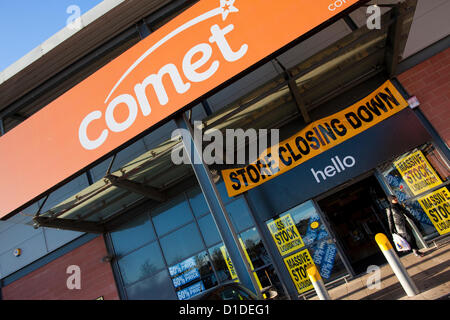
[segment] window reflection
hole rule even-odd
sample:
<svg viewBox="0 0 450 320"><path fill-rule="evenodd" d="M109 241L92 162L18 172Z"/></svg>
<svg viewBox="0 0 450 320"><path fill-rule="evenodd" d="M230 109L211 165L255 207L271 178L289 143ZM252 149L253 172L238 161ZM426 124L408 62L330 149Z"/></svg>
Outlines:
<svg viewBox="0 0 450 320"><path fill-rule="evenodd" d="M191 207L196 217L200 217L207 213L209 210L208 206L204 197L200 189L201 188L195 188L187 193L189 198L189 201L191 205Z"/></svg>
<svg viewBox="0 0 450 320"><path fill-rule="evenodd" d="M160 239L161 246L165 256L166 260L169 265L173 265L178 262L200 251L204 248L199 232L195 224L192 223Z"/></svg>
<svg viewBox="0 0 450 320"><path fill-rule="evenodd" d="M156 231L159 237L193 220L193 216L189 207L186 200L183 195L171 201L152 211L153 220Z"/></svg>
<svg viewBox="0 0 450 320"><path fill-rule="evenodd" d="M253 228L241 234L240 237L244 248L242 249L246 250L248 256L254 269L255 269L270 263L270 259L267 252L257 231L256 228Z"/></svg>
<svg viewBox="0 0 450 320"><path fill-rule="evenodd" d="M111 236L116 254L119 256L123 255L135 249L144 244L156 239L156 236L151 225L150 219L147 214L142 214L122 226L116 231L111 233Z"/></svg>
<svg viewBox="0 0 450 320"><path fill-rule="evenodd" d="M148 214L141 214L111 234L112 241L118 258L118 266L123 278L124 285L129 298L140 298L139 295L156 297L152 292L152 282L148 279L158 279L167 284L166 275L168 271L170 289L178 299L188 299L222 282L238 279L229 255L221 239L213 218L199 188L189 191L153 210ZM267 285L276 282L268 254L256 229L251 218L249 210L243 197L228 202L226 206L235 227L238 231L241 245L245 250L246 256L256 277L261 289ZM155 284L155 291L160 286Z"/></svg>
<svg viewBox="0 0 450 320"><path fill-rule="evenodd" d="M223 290L220 293L221 300L232 300L236 301L249 300L253 300L253 298L246 292L242 290L240 290L236 288L231 287Z"/></svg>
<svg viewBox="0 0 450 320"><path fill-rule="evenodd" d="M338 253L337 248L333 240L330 236L314 205L313 201L307 201L280 215L279 217L283 217L287 215L291 216L304 243L302 247L297 249L289 254L294 254L295 251L300 250L308 249L309 252L319 270L320 273L324 280L330 280L348 273L345 268ZM268 224L279 218L278 217L265 222Z"/></svg>
<svg viewBox="0 0 450 320"><path fill-rule="evenodd" d="M289 210L287 214L291 214L291 215L302 238L306 246L311 244L315 241L318 241L329 237L328 233L317 212L312 201L309 201L296 207L291 210ZM314 222L318 222L315 225Z"/></svg>
<svg viewBox="0 0 450 320"><path fill-rule="evenodd" d="M165 267L161 253L159 248L156 242L154 242L140 249L135 251L119 260L118 264L124 281L125 285L128 285L140 280L148 277L154 274Z"/></svg>
<svg viewBox="0 0 450 320"><path fill-rule="evenodd" d="M180 300L186 300L218 284L210 261L206 251L205 251L197 255L189 258L173 266L169 267L169 273L171 276L173 284L176 289L177 295Z"/></svg>
<svg viewBox="0 0 450 320"><path fill-rule="evenodd" d="M345 267L337 251L337 248L334 242L330 239L317 242L308 249L310 254L313 259L315 264L318 269L321 276L326 280L330 280L346 274L347 272Z"/></svg>
<svg viewBox="0 0 450 320"><path fill-rule="evenodd" d="M232 279L231 271L232 273L232 271L225 260L225 255L224 257L223 251L224 245L225 244L221 243L209 249L209 254L210 256L218 278L219 282L222 282L227 281Z"/></svg>
<svg viewBox="0 0 450 320"><path fill-rule="evenodd" d="M243 198L240 198L226 205L226 209L232 220L234 225L238 232L242 231L253 226L253 222L251 218L249 210Z"/></svg>
<svg viewBox="0 0 450 320"><path fill-rule="evenodd" d="M198 220L198 223L202 234L204 239L207 246L210 246L217 243L221 241L221 238L213 218L211 214L208 214L208 215Z"/></svg>
<svg viewBox="0 0 450 320"><path fill-rule="evenodd" d="M173 289L169 275L167 270L164 270L151 277L136 283L130 286L125 289L127 294L128 299L139 300L175 300L176 296Z"/></svg>
<svg viewBox="0 0 450 320"><path fill-rule="evenodd" d="M264 298L267 299L271 298L276 300L280 299L284 299L286 298L281 282L278 277L273 266L270 265L256 271L256 275L258 278L263 289L261 290ZM276 295L273 294L272 291L276 292Z"/></svg>

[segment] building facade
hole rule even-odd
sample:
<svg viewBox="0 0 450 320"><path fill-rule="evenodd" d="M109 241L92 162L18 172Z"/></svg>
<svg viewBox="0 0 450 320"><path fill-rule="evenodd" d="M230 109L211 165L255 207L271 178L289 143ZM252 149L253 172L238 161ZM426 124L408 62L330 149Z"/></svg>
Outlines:
<svg viewBox="0 0 450 320"><path fill-rule="evenodd" d="M311 5L320 18L310 23L286 20L285 26L269 28L257 19L254 27L266 36L266 43L253 54L251 38L242 43L235 33L245 24L248 4L243 0L218 7L219 1L128 1L104 2L82 17L83 28L77 31L65 29L43 44L44 54L32 52L0 74L0 151L11 150L0 162L5 169L0 226L0 267L1 299L124 299L185 300L227 281L239 281L265 298L269 290L276 291L278 299L298 299L313 292L304 270L314 263L327 284L364 274L369 266L386 263L374 240L375 233L389 233L385 210L389 195L396 195L419 222L413 228L421 248L447 235L450 228L448 179L450 171L450 104L448 0L408 0L377 3L381 16L374 16L372 3L365 1L333 2L321 1ZM85 150L106 149L87 156L69 148L62 150L52 132L65 136L65 119L75 115L68 106L82 109L90 97L106 98L98 91L109 93L110 103L106 110L92 112L79 136ZM211 148L211 138L194 145L195 132L225 134L230 129L261 133L277 128L279 145L262 144L273 136L251 135L233 140L232 159L224 146ZM205 41L201 29L185 37L173 35L207 11L217 25L207 30L212 37ZM268 15L277 19L292 17L296 2ZM168 101L161 95L155 77L143 78L138 63L147 64L142 69L156 73ZM39 148L33 142L10 149L14 142L34 131ZM240 152L247 156L255 145L261 152L236 165ZM114 91L130 84L134 90L114 99ZM182 61L178 76L165 58ZM217 162L193 161L208 152L213 155ZM136 104L123 99L136 96L140 112L151 116L143 121ZM174 155L189 154L184 164L174 164ZM157 114L150 99L168 107ZM120 138L130 124L142 127ZM196 50L171 50L187 43ZM161 57L144 60L162 47ZM29 154L34 154L33 164L21 163ZM107 129L97 125L105 112ZM49 121L54 111L63 124ZM165 48L162 41L168 39L177 45ZM369 26L369 20L377 18L380 27ZM132 83L125 76L140 77L140 82ZM120 61L130 58L135 70ZM248 53L254 61L239 62ZM280 39L273 39L272 28L280 33ZM205 88L195 86L211 78ZM113 86L101 87L111 77ZM294 13L304 19L307 12ZM55 154L43 154L46 147ZM179 108L172 112L174 99ZM146 91L151 84L156 91Z"/></svg>

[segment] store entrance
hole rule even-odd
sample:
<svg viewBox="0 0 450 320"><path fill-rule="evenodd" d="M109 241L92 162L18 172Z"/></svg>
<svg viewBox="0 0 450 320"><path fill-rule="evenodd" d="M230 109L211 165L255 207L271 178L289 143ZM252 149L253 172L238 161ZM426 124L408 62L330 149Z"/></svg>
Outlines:
<svg viewBox="0 0 450 320"><path fill-rule="evenodd" d="M358 274L365 273L368 266L384 264L385 260L374 239L375 235L380 232L387 234L388 227L385 213L383 209L387 203L385 194L374 176L371 176L331 195L318 201L320 207L328 219L331 226L342 245L344 251L350 262L355 273Z"/></svg>

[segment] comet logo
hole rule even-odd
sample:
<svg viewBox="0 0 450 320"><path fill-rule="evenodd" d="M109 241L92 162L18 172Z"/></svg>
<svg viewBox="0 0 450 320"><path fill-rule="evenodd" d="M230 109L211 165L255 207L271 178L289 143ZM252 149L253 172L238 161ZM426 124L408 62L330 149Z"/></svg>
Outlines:
<svg viewBox="0 0 450 320"><path fill-rule="evenodd" d="M176 64L168 63L160 68L158 72L149 75L139 83L134 84L134 91L114 97L116 90L132 71L136 69L140 63L149 57L173 38L199 23L207 20L213 17L221 15L224 22L229 14L240 11L234 5L235 0L220 0L220 7L207 12L183 24L158 41L136 60L120 78L109 93L104 102L107 106L104 114L99 110L92 111L82 121L79 127L78 137L81 144L86 150L94 150L101 146L107 139L110 132L123 132L132 126L139 114L145 117L149 116L156 101L151 101L146 93L147 87L152 86L160 107L168 104L170 99L163 82L163 77L169 77L173 86L178 94L183 94L189 91L193 84L202 82L212 77L222 67L217 59L212 61L213 50L217 50L223 57L225 61L230 63L240 60L248 52L248 44L233 47L228 40L229 35L234 29L234 24L229 24L222 28L217 23L210 27L210 37L202 42L195 45L186 52L183 59ZM87 136L88 128L93 121L103 121L106 128L96 137ZM114 116L114 110L123 103L128 109L128 116L124 121L118 122Z"/></svg>

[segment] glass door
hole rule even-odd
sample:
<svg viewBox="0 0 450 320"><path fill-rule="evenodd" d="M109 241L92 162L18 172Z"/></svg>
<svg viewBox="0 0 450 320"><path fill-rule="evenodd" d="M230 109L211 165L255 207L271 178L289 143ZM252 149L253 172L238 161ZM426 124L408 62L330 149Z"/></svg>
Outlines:
<svg viewBox="0 0 450 320"><path fill-rule="evenodd" d="M307 201L267 221L266 225L291 276L292 280L296 286L299 294L300 294L313 288L306 273L306 269L313 264L317 267L324 281L327 282L348 274L348 272L342 260L334 239L330 234L313 201Z"/></svg>

